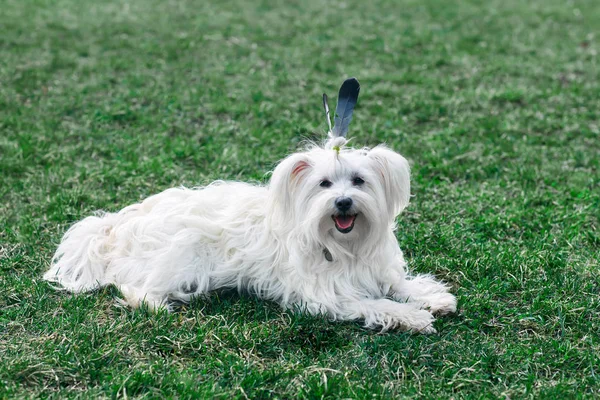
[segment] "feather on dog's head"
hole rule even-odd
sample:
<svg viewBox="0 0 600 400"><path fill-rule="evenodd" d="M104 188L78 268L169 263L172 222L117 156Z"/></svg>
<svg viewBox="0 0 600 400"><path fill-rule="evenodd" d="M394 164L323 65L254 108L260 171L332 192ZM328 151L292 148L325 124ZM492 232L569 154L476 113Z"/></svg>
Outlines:
<svg viewBox="0 0 600 400"><path fill-rule="evenodd" d="M346 136L360 89L358 81L351 77L342 84L339 93L333 129L331 125L327 96L323 94L323 103L329 129L327 142L322 146L314 146L303 152L294 154L283 160L274 171L269 188L271 209L269 222L272 229L293 235L306 251L314 251L313 247L326 247L346 248L349 242L355 250L359 244L363 248L375 249L381 235L389 231L388 226L393 224L396 216L408 205L410 194L410 176L408 162L401 156L383 146L378 146L371 150L365 149L356 150L346 147Z"/></svg>

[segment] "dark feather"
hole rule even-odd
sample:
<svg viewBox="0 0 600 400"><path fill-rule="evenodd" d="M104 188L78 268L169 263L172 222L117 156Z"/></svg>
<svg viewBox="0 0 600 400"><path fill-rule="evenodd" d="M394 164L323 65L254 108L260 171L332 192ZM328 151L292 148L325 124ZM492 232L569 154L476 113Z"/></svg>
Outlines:
<svg viewBox="0 0 600 400"><path fill-rule="evenodd" d="M345 80L340 88L339 92L338 101L334 118L334 126L332 132L334 137L340 136L345 137L348 131L349 125L352 119L353 110L357 102L360 89L360 84L356 78L350 78Z"/></svg>

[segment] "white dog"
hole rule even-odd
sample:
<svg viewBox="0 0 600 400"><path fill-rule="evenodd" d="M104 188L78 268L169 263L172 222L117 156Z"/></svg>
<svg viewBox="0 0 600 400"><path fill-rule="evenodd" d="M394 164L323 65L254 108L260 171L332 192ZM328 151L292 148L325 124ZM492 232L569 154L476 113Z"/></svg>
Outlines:
<svg viewBox="0 0 600 400"><path fill-rule="evenodd" d="M456 300L444 284L427 275L407 276L405 261L394 234L396 217L408 205L410 194L409 166L405 158L383 146L357 150L345 147L346 141L343 137L330 139L323 147L316 146L288 157L277 166L268 185L256 186L244 183L219 181L199 189L172 188L115 213L104 213L86 218L72 226L65 235L44 278L74 292L88 291L111 283L119 288L127 303L135 308L145 301L151 308L168 307L171 300L185 301L219 288L235 288L278 303L285 308L299 308L313 314L324 314L335 320L364 320L365 326L384 329L397 328L416 332L433 333L433 314L444 314L456 311Z"/></svg>

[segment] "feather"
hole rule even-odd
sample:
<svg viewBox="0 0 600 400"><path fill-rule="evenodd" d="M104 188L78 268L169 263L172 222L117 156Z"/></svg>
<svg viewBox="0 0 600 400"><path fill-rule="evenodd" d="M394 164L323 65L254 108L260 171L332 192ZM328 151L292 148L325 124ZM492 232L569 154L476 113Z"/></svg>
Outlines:
<svg viewBox="0 0 600 400"><path fill-rule="evenodd" d="M329 131L327 132L331 132L332 131L332 127L330 117L330 113L328 105L328 98L326 94L324 92L323 94L323 105L325 110L327 122L328 123Z"/></svg>
<svg viewBox="0 0 600 400"><path fill-rule="evenodd" d="M357 101L360 89L360 84L356 78L350 78L345 80L339 90L338 101L334 118L334 126L332 131L333 137L339 137L337 136L346 137L348 130L352 118L353 111Z"/></svg>

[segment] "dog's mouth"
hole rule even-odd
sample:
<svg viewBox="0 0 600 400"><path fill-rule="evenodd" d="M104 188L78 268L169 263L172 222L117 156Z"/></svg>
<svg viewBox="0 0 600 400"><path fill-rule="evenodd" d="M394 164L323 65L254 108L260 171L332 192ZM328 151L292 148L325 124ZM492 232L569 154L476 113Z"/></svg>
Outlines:
<svg viewBox="0 0 600 400"><path fill-rule="evenodd" d="M352 215L333 215L332 218L334 221L336 229L340 232L345 234L350 232L354 228L354 224L357 216L357 214Z"/></svg>

